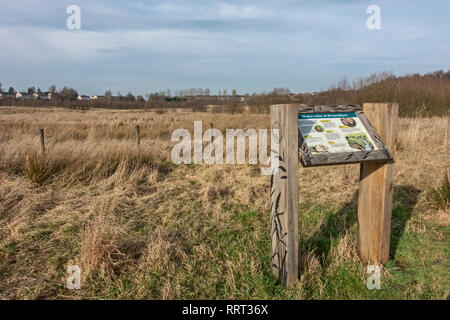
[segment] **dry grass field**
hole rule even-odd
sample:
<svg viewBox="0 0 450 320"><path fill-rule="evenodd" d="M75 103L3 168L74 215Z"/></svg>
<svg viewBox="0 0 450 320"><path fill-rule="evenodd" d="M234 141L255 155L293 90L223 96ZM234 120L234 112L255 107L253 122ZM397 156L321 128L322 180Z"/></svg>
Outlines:
<svg viewBox="0 0 450 320"><path fill-rule="evenodd" d="M269 115L175 112L91 110L81 111L52 108L1 107L0 112L0 299L234 299L448 299L450 287L450 221L448 187L444 181L450 166L448 147L448 117L399 119L390 262L383 268L382 289L371 291L366 288L365 266L356 254L356 201L360 166L354 165L300 169L299 237L300 241L300 279L291 289L285 290L272 278L269 261L269 177L259 175L259 166L249 165L173 165L169 156L174 143L169 140L174 128L193 129L193 120L203 120L204 129L211 123L223 132L227 128L268 128ZM68 265L79 265L82 271L81 290L68 290L65 286ZM45 128L46 154L40 153L39 128ZM141 126L141 147L137 147L135 141L135 125Z"/></svg>

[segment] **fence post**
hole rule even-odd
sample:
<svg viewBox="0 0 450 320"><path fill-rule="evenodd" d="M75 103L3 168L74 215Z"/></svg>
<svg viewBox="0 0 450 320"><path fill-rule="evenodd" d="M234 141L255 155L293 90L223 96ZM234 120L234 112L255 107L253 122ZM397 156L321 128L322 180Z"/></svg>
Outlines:
<svg viewBox="0 0 450 320"><path fill-rule="evenodd" d="M140 145L140 128L137 124L136 126L136 142L139 147Z"/></svg>
<svg viewBox="0 0 450 320"><path fill-rule="evenodd" d="M214 128L212 121L210 124L211 131L211 133ZM211 143L215 142L214 141L213 134L211 137Z"/></svg>
<svg viewBox="0 0 450 320"><path fill-rule="evenodd" d="M298 209L299 191L298 170L299 166L298 149L298 104L286 104L284 105L271 105L270 109L272 129L279 129L279 168L271 175L271 189L270 198L271 202L270 225L271 249L271 257L270 262L273 273L278 280L288 288L298 279Z"/></svg>
<svg viewBox="0 0 450 320"><path fill-rule="evenodd" d="M393 190L394 189L393 178L394 173L393 169L394 163L365 162L360 165L360 177L358 207L358 235L357 242L358 252L363 261L373 264L383 264L387 262L389 257L391 225ZM368 118L392 155L395 156L396 133L397 129L398 113L398 103L364 103L363 110Z"/></svg>
<svg viewBox="0 0 450 320"><path fill-rule="evenodd" d="M444 152L447 152L447 144L448 136L448 132L450 125L450 117L447 117L447 125L445 130L444 143Z"/></svg>
<svg viewBox="0 0 450 320"><path fill-rule="evenodd" d="M42 153L45 153L45 144L44 129L40 129L40 141Z"/></svg>

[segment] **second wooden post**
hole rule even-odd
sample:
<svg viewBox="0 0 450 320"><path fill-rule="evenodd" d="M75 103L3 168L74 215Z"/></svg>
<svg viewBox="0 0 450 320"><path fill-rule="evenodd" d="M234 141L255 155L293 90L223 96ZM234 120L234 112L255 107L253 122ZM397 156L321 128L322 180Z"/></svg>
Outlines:
<svg viewBox="0 0 450 320"><path fill-rule="evenodd" d="M140 128L137 124L136 126L136 142L139 147L140 145Z"/></svg>
<svg viewBox="0 0 450 320"><path fill-rule="evenodd" d="M273 273L278 280L288 288L298 279L298 207L299 191L298 170L299 166L298 151L298 104L288 104L286 105L272 105L270 109L271 115L271 129L279 129L279 149L277 157L277 167L272 167L271 186L271 203L270 226L271 248L271 257L270 261ZM272 140L272 151L274 144Z"/></svg>
<svg viewBox="0 0 450 320"><path fill-rule="evenodd" d="M363 261L373 264L385 264L389 258L393 191L393 163L387 163L367 162L361 164L360 171L360 180L358 206L358 234L357 245L359 254ZM395 157L395 148L398 113L398 104L394 103L366 103L363 107L364 112L370 121L392 155Z"/></svg>

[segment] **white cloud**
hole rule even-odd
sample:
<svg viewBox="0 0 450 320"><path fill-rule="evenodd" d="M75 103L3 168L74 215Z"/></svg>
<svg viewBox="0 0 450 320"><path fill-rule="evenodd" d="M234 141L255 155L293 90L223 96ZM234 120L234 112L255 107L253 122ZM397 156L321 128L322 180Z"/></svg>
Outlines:
<svg viewBox="0 0 450 320"><path fill-rule="evenodd" d="M149 13L182 19L193 19L204 20L223 19L227 20L238 19L249 19L262 18L270 16L272 10L259 5L234 4L220 1L197 2L193 3L184 1L186 2L170 3L166 2L153 5L141 2L129 4L129 7Z"/></svg>
<svg viewBox="0 0 450 320"><path fill-rule="evenodd" d="M14 78L28 84L29 78L23 76L24 72L33 73L40 80L48 76L41 71L50 70L70 80L79 72L79 83L83 85L88 77L92 85L99 85L110 78L110 72L117 72L117 87L130 80L129 87L142 86L142 79L148 77L166 85L173 83L188 87L196 79L208 79L214 83L223 81L238 82L248 87L255 86L261 87L281 79L295 81L289 87L314 86L321 81L323 87L336 80L335 75L365 74L382 70L392 70L401 65L402 70L428 68L430 64L447 64L449 51L444 30L448 30L449 21L445 15L449 4L440 1L439 11L422 5L429 15L423 15L418 8L409 15L404 14L406 1L379 1L382 11L382 30L371 33L366 27L366 5L359 1L332 1L303 2L291 0L278 1L196 0L140 1L78 0L82 13L82 31L70 31L65 28L66 13L64 2L18 0L13 4L5 3L0 12L0 28L2 72L3 81ZM128 79L129 71L133 69L133 78Z"/></svg>
<svg viewBox="0 0 450 320"><path fill-rule="evenodd" d="M242 36L220 33L163 29L157 30L120 30L99 32L95 31L21 27L0 27L0 37L4 43L9 43L0 52L1 59L25 60L50 64L56 60L65 61L86 61L94 59L101 59L108 55L115 54L122 54L131 51L173 55L194 55L211 59L218 57L251 53L262 42L256 38L250 40Z"/></svg>
<svg viewBox="0 0 450 320"><path fill-rule="evenodd" d="M251 19L268 17L270 15L268 10L267 10L254 6L239 5L224 3L218 3L217 13L217 17L225 19Z"/></svg>

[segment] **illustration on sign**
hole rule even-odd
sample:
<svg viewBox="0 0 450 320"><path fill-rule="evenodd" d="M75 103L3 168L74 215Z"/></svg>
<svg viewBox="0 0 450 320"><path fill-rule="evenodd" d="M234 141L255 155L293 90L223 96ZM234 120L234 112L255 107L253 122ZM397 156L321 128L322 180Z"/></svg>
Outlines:
<svg viewBox="0 0 450 320"><path fill-rule="evenodd" d="M346 113L334 113L312 114L298 114L298 125L301 133L311 153L312 154L337 153L359 151L369 151L378 150L362 122L354 112Z"/></svg>

